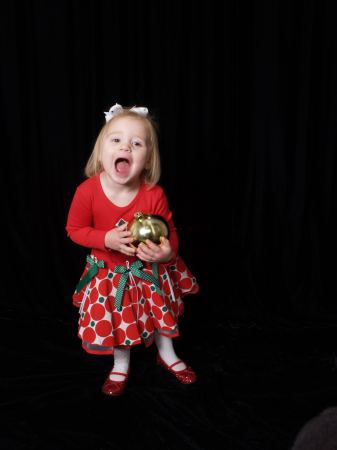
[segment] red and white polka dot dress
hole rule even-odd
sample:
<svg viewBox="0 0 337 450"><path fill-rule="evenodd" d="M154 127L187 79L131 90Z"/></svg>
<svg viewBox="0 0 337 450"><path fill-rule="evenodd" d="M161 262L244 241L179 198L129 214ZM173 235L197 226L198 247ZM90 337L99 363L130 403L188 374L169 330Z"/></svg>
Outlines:
<svg viewBox="0 0 337 450"><path fill-rule="evenodd" d="M155 274L151 265L147 264L141 269L144 273L156 278L160 283L156 286L150 281L142 279L131 273L127 274L127 280L123 289L120 287L122 274L116 272L110 268L99 267L97 274L78 292L74 291L73 303L80 308L79 329L78 334L82 341L82 346L88 353L99 354L112 354L115 346L130 347L142 343L148 346L153 342L155 330L168 337L175 337L179 335L178 324L178 318L183 313L184 307L182 299L183 295L196 293L200 287L182 259L178 256L174 262L168 265L158 264ZM116 304L116 294L122 290L121 305ZM82 277L86 275L90 267L88 263Z"/></svg>

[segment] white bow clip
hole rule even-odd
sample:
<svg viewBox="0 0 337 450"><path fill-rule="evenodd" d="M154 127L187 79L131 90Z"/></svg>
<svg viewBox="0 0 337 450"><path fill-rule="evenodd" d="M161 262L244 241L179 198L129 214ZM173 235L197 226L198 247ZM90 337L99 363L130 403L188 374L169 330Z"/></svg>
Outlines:
<svg viewBox="0 0 337 450"><path fill-rule="evenodd" d="M108 112L104 112L106 121L107 122L113 118L115 116L123 112L123 107L117 103L113 106L112 106ZM145 107L138 107L134 106L129 110L136 113L140 115L141 116L146 117L148 114L148 109Z"/></svg>
<svg viewBox="0 0 337 450"><path fill-rule="evenodd" d="M146 117L148 114L148 108L144 107L137 107L135 106L131 108L130 111L132 111L144 117Z"/></svg>
<svg viewBox="0 0 337 450"><path fill-rule="evenodd" d="M123 107L120 105L116 103L114 106L112 106L108 112L104 112L106 121L107 122L113 117L116 115L121 113L122 111L123 113Z"/></svg>

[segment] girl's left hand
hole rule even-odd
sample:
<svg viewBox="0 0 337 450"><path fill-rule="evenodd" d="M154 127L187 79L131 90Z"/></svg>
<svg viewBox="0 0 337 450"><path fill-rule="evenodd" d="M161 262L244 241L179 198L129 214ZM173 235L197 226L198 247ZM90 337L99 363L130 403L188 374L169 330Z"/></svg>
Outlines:
<svg viewBox="0 0 337 450"><path fill-rule="evenodd" d="M163 237L161 239L161 243L158 245L147 239L145 244L143 241L137 248L136 256L143 261L154 263L164 263L170 261L173 256L173 252L169 240Z"/></svg>

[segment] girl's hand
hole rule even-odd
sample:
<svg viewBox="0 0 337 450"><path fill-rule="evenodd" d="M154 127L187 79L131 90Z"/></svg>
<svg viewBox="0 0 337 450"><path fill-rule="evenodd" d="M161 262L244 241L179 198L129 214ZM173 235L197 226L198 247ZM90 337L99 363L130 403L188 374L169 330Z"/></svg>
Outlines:
<svg viewBox="0 0 337 450"><path fill-rule="evenodd" d="M173 252L169 240L161 236L161 243L158 245L149 240L146 240L146 243L142 243L138 245L137 252L137 257L142 260L147 262L154 263L162 263L170 261L173 256Z"/></svg>
<svg viewBox="0 0 337 450"><path fill-rule="evenodd" d="M109 249L116 250L126 255L131 256L135 256L136 250L128 245L135 239L132 236L130 231L126 229L127 225L126 223L118 227L114 228L106 233L105 238L105 247Z"/></svg>

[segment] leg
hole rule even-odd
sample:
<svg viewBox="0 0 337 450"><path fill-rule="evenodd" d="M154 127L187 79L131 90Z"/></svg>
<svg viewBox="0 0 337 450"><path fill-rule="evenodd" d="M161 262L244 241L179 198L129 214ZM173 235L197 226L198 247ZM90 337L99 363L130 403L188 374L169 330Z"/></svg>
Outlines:
<svg viewBox="0 0 337 450"><path fill-rule="evenodd" d="M161 335L157 332L155 334L155 342L159 352L160 356L164 361L169 366L176 362L179 359L175 352L173 345L172 338ZM186 364L184 362L180 362L180 363L174 366L174 371L178 371L182 370L186 368Z"/></svg>
<svg viewBox="0 0 337 450"><path fill-rule="evenodd" d="M197 378L196 374L190 366L186 366L186 364L178 358L174 350L173 346L172 339L165 336L159 335L159 333L155 333L155 341L158 349L157 362L160 366L164 367L164 369L174 374L174 375L178 381L184 384L190 384L195 382Z"/></svg>
<svg viewBox="0 0 337 450"><path fill-rule="evenodd" d="M127 383L129 371L130 355L130 349L124 349L114 348L114 364L113 368L108 377L105 381L102 387L102 391L105 395L112 396L116 396L121 395L124 391Z"/></svg>
<svg viewBox="0 0 337 450"><path fill-rule="evenodd" d="M127 374L129 369L130 359L130 349L125 349L115 348L114 351L114 365L112 371L113 372L119 372ZM126 377L121 375L111 374L110 373L109 379L115 381L123 381Z"/></svg>

